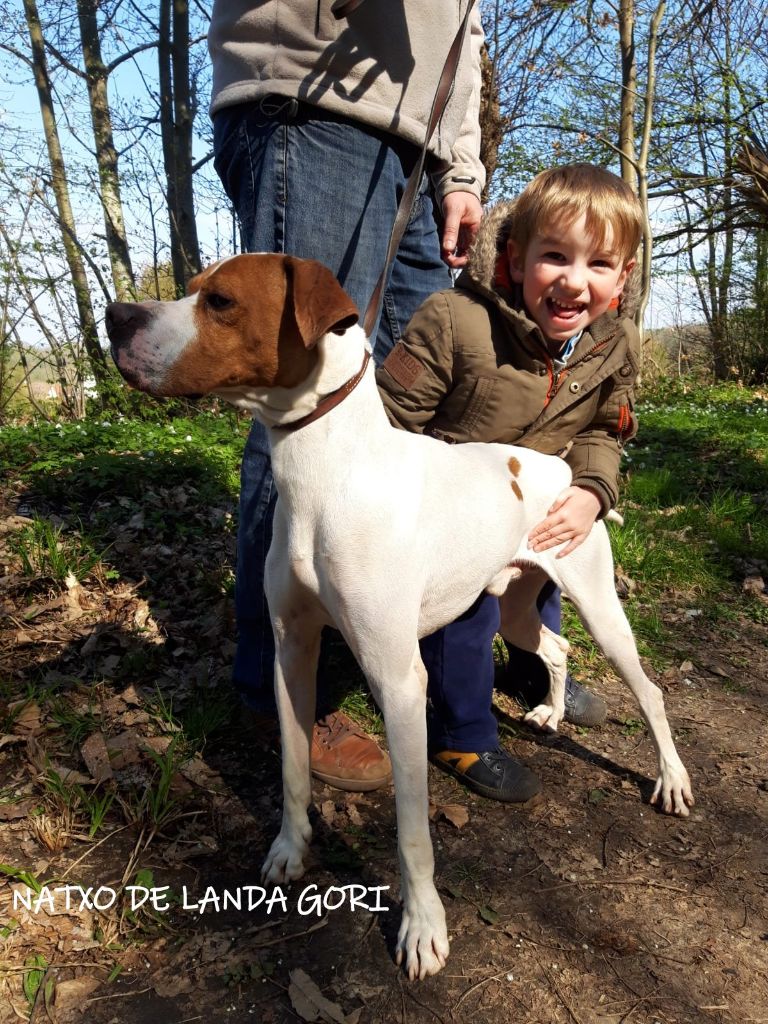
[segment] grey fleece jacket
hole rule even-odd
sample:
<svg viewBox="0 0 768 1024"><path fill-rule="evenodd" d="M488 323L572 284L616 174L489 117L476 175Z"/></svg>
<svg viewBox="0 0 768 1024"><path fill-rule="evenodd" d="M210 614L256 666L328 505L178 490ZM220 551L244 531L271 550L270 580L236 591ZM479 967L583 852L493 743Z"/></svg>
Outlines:
<svg viewBox="0 0 768 1024"><path fill-rule="evenodd" d="M331 0L215 0L208 39L213 68L211 115L228 106L258 100L270 94L299 99L421 146L442 66L466 8L467 0L367 0L340 22L331 14ZM465 40L451 96L430 145L430 173L439 198L453 191L470 191L479 198L486 176L479 158L480 49L484 38L477 3Z"/></svg>

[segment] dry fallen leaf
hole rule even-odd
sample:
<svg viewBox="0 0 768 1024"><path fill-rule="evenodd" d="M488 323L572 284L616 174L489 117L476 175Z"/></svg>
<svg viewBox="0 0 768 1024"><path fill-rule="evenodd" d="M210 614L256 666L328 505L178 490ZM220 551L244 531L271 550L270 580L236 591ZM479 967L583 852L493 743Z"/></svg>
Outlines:
<svg viewBox="0 0 768 1024"><path fill-rule="evenodd" d="M27 799L14 803L4 803L0 804L0 821L6 821L17 820L26 817L39 803L33 799Z"/></svg>
<svg viewBox="0 0 768 1024"><path fill-rule="evenodd" d="M141 695L133 684L131 684L120 693L120 699L127 704L134 706L141 706L143 703L143 699Z"/></svg>
<svg viewBox="0 0 768 1024"><path fill-rule="evenodd" d="M139 737L131 731L125 731L115 736L110 737L105 741L111 766L115 769L122 769L128 765L138 763L141 759L141 754L138 747Z"/></svg>
<svg viewBox="0 0 768 1024"><path fill-rule="evenodd" d="M320 1020L334 1024L349 1024L349 1021L339 1005L328 1000L308 975L301 968L289 972L290 983L289 988L289 995L293 1008L302 1019L309 1022Z"/></svg>
<svg viewBox="0 0 768 1024"><path fill-rule="evenodd" d="M109 759L109 753L106 746L104 735L100 732L96 732L87 738L80 748L81 755L87 767L97 784L113 778L113 774Z"/></svg>
<svg viewBox="0 0 768 1024"><path fill-rule="evenodd" d="M85 976L69 980L57 981L55 992L55 1006L57 1011L61 1011L78 1008L83 1008L83 1003L91 993L98 989L101 983L99 979Z"/></svg>
<svg viewBox="0 0 768 1024"><path fill-rule="evenodd" d="M33 736L29 736L27 743L27 756L34 768L41 773L54 772L60 777L61 781L71 784L94 785L94 779L68 766L64 765L49 758L45 750Z"/></svg>
<svg viewBox="0 0 768 1024"><path fill-rule="evenodd" d="M179 771L189 782L201 788L213 792L220 791L225 788L225 784L220 775L207 765L200 756L197 754L180 766Z"/></svg>
<svg viewBox="0 0 768 1024"><path fill-rule="evenodd" d="M23 699L7 704L7 711L11 717L16 716L13 724L14 732L23 734L38 733L41 729L41 708L36 702Z"/></svg>
<svg viewBox="0 0 768 1024"><path fill-rule="evenodd" d="M335 803L330 800L324 800L320 805L320 811L324 820L329 826L333 826L336 816L336 812Z"/></svg>
<svg viewBox="0 0 768 1024"><path fill-rule="evenodd" d="M191 990L193 986L193 979L189 974L174 968L169 968L157 973L152 979L152 984L155 991L160 997L171 998Z"/></svg>
<svg viewBox="0 0 768 1024"><path fill-rule="evenodd" d="M468 823L469 819L469 813L465 806L457 804L445 804L443 805L436 805L434 814L429 815L434 819L436 817L442 817L459 829Z"/></svg>
<svg viewBox="0 0 768 1024"><path fill-rule="evenodd" d="M148 748L159 755L164 755L172 743L172 737L165 735L160 736L143 737L140 741L141 745L144 749Z"/></svg>

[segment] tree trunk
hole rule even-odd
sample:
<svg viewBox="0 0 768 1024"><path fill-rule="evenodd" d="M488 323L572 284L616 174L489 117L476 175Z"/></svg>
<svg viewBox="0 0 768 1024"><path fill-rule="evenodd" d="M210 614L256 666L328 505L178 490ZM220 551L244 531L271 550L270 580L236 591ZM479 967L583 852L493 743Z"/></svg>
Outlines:
<svg viewBox="0 0 768 1024"><path fill-rule="evenodd" d="M118 157L114 142L108 96L108 71L103 62L98 28L96 0L78 0L78 16L98 169L106 237L116 298L121 302L135 298L135 284L124 222L118 167Z"/></svg>
<svg viewBox="0 0 768 1024"><path fill-rule="evenodd" d="M653 118L653 107L656 89L656 52L659 28L665 12L666 0L660 0L651 20L648 43L648 60L642 133L640 148L636 171L637 183L637 192L643 211L643 228L641 278L641 294L635 318L636 324L642 335L644 317L650 295L652 252L653 238L648 209L648 166Z"/></svg>
<svg viewBox="0 0 768 1024"><path fill-rule="evenodd" d="M723 256L718 285L718 331L717 344L714 348L714 367L716 380L726 380L731 374L730 341L730 308L729 297L734 261L735 232L733 210L733 190L732 185L735 161L734 131L731 72L732 65L730 5L726 0L725 9L726 18L725 31L725 67L726 71L723 75L723 101L724 123L723 153L724 159L724 186L722 196L723 218L725 223Z"/></svg>
<svg viewBox="0 0 768 1024"><path fill-rule="evenodd" d="M637 193L637 180L635 138L635 119L637 92L637 72L634 33L635 17L634 0L620 0L619 13L619 28L621 63L621 90L619 136L620 162L621 176Z"/></svg>
<svg viewBox="0 0 768 1024"><path fill-rule="evenodd" d="M505 119L501 113L495 61L490 58L486 46L483 46L481 52L481 71L482 85L479 118L481 134L480 159L486 171L486 180L482 197L483 202L487 201L492 177L498 163L498 151L503 139Z"/></svg>
<svg viewBox="0 0 768 1024"><path fill-rule="evenodd" d="M194 111L191 96L188 53L189 11L186 0L160 0L159 23L159 45L160 119L171 241L171 260L177 293L182 294L189 279L202 269L195 222L192 174L192 128Z"/></svg>
<svg viewBox="0 0 768 1024"><path fill-rule="evenodd" d="M187 0L173 0L173 75L176 165L176 169L180 176L177 194L178 204L178 230L184 268L184 284L202 269L196 225L194 202L192 158L193 126L195 112L189 64L189 6Z"/></svg>
<svg viewBox="0 0 768 1024"><path fill-rule="evenodd" d="M48 70L43 35L36 0L24 0L25 16L30 39L35 82L39 100L51 170L51 180L56 202L66 259L75 294L80 326L92 373L98 385L108 377L106 358L100 346L88 281L81 255L75 240L76 235L74 218L70 200L65 166L54 113L52 91Z"/></svg>

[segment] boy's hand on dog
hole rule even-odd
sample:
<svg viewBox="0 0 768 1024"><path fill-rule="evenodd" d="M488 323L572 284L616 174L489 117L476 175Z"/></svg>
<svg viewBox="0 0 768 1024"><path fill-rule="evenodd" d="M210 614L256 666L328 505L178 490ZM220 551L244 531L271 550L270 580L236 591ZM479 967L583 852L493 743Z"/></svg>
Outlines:
<svg viewBox="0 0 768 1024"><path fill-rule="evenodd" d="M601 509L601 504L595 492L587 488L576 486L570 486L560 493L548 511L547 517L530 531L528 545L533 551L538 552L569 542L565 548L557 554L556 558L562 558L577 548L588 536Z"/></svg>

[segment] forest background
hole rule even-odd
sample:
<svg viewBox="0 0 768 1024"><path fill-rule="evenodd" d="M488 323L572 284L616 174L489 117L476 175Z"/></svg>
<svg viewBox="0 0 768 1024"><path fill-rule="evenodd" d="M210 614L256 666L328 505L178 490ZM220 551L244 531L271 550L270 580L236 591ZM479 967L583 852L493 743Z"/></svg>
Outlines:
<svg viewBox="0 0 768 1024"><path fill-rule="evenodd" d="M212 165L206 33L211 6L202 0L0 0L0 993L0 1021L112 1024L202 1020L282 1024L315 1017L306 993L349 1024L470 1020L482 1024L767 1024L766 908L768 849L768 209L766 5L746 0L482 3L487 38L482 119L489 202L513 196L543 166L580 159L603 163L632 183L648 213L643 252L646 340L638 407L641 429L622 459L622 529L611 527L616 583L648 672L662 689L677 747L691 775L698 803L684 822L648 807L656 755L640 714L565 603L573 676L607 698L609 719L599 730L566 726L553 738L526 729L519 706L497 691L494 707L504 745L543 778L544 802L522 811L476 797L434 768L429 775L436 876L453 934L449 969L414 987L393 968L398 901L386 915L192 914L181 907L181 892L258 883L260 862L278 830L281 799L279 756L236 701L230 680L235 641L233 601L239 467L248 419L213 403L158 402L127 389L110 366L103 329L103 306L112 299L174 297L201 265L238 249L237 227ZM343 795L315 784L313 863L306 884L399 885L392 792ZM84 887L168 886L171 912L134 911L124 898L104 912L25 913L14 906L16 891L40 891L63 881ZM342 707L384 742L383 724L348 653L338 643L331 664Z"/></svg>
<svg viewBox="0 0 768 1024"><path fill-rule="evenodd" d="M142 6L130 0L4 0L0 33L0 132L0 425L22 415L81 417L91 396L100 408L115 400L116 384L103 347L103 308L108 301L182 294L187 280L205 264L239 248L234 216L213 169L209 118L210 72L205 40L211 5L203 0L166 0ZM767 8L750 0L569 2L483 2L482 11L487 36L482 110L483 156L489 177L486 200L511 197L541 168L574 159L599 162L621 174L637 190L649 218L644 243L644 324L658 328L647 350L646 375L697 375L758 385L768 375L768 254L765 119L768 73Z"/></svg>

